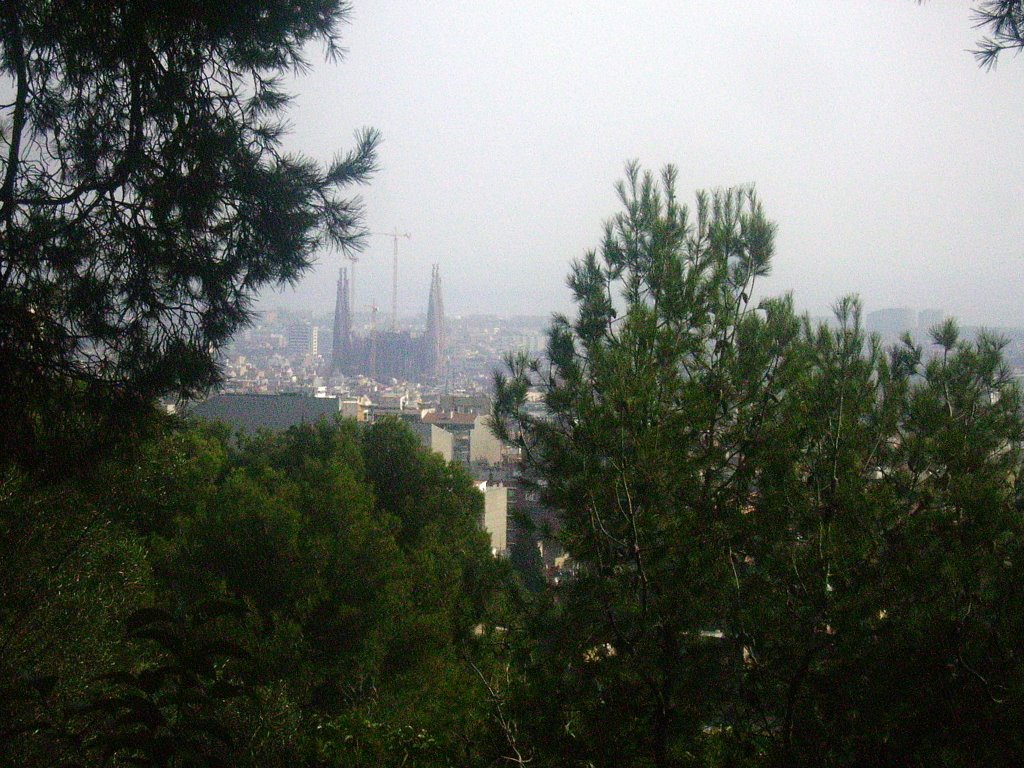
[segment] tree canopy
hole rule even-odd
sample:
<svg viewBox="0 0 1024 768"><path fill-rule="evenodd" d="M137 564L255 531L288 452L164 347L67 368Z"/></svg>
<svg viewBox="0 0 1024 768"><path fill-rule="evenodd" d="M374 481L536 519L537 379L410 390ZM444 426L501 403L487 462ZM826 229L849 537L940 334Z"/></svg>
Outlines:
<svg viewBox="0 0 1024 768"><path fill-rule="evenodd" d="M495 662L486 631L505 616L507 569L492 557L480 523L483 500L465 473L428 452L397 422L380 423L360 434L353 421L240 439L218 428L191 427L148 440L130 455L102 462L92 480L77 479L50 493L7 481L0 502L3 565L0 580L0 765L397 765L439 766L490 763L497 753L487 699L474 669L488 670Z"/></svg>
<svg viewBox="0 0 1024 768"><path fill-rule="evenodd" d="M562 542L579 567L579 577L558 589L556 606L523 674L523 718L550 764L675 766L692 764L891 765L999 763L1006 754L1019 754L1024 684L1021 607L1015 586L1021 576L1021 398L1001 355L1003 341L988 333L965 341L953 321L933 329L929 345L909 340L888 351L863 331L856 299L839 301L834 322L818 325L796 315L789 297L754 299L755 284L771 267L774 227L748 188L701 193L693 210L678 201L672 167L658 180L631 164L619 189L623 209L607 225L601 248L575 262L569 280L577 306L576 316L554 318L545 361L514 355L496 382L495 420L503 437L519 445L548 503L560 513ZM524 407L531 389L541 395L547 413ZM549 708L535 710L539 688L549 689Z"/></svg>

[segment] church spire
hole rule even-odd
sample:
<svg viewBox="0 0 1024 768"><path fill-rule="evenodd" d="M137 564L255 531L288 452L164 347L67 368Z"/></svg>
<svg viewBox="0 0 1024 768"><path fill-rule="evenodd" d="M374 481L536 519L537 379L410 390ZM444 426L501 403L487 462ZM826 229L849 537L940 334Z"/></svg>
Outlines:
<svg viewBox="0 0 1024 768"><path fill-rule="evenodd" d="M425 335L427 363L428 372L436 378L440 378L443 374L445 354L444 313L441 280L439 266L435 264L432 269L432 277L428 305Z"/></svg>
<svg viewBox="0 0 1024 768"><path fill-rule="evenodd" d="M341 372L347 363L351 363L350 355L351 347L351 309L349 299L349 281L346 268L342 267L339 271L339 277L337 283L336 303L334 319L331 372L336 373Z"/></svg>

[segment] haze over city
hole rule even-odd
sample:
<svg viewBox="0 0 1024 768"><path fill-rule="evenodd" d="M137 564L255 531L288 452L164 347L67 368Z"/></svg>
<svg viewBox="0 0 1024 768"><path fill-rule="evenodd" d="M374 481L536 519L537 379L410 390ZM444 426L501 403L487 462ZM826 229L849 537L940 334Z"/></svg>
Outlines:
<svg viewBox="0 0 1024 768"><path fill-rule="evenodd" d="M762 295L794 290L798 307L823 315L840 295L859 292L869 310L887 306L941 307L969 324L1024 325L1020 301L1024 222L1024 157L1004 150L1024 144L1024 67L1010 57L991 72L979 68L970 53L978 39L967 4L898 2L733 4L656 2L631 5L627 14L620 3L404 3L360 2L344 34L347 56L335 65L312 53L313 71L297 78L289 147L323 160L350 146L353 129L372 125L383 133L379 172L364 190L369 230L410 232L401 242L399 310L423 312L432 263L441 264L450 313L546 313L569 308L565 277L570 261L599 243L602 222L618 208L613 186L630 157L655 170L669 162L679 165L681 190L754 183L779 232L772 277L762 286ZM260 305L330 311L340 254L326 253L295 290L265 295ZM391 240L374 236L357 264L356 308L390 305Z"/></svg>

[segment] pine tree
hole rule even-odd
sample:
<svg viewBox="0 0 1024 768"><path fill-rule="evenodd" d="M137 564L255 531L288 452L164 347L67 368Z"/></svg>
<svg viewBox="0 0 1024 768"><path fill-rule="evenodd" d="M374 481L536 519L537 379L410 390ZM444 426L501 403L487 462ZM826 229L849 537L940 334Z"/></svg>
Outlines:
<svg viewBox="0 0 1024 768"><path fill-rule="evenodd" d="M909 340L889 352L863 331L857 299L841 300L834 324L817 326L795 315L790 298L751 300L756 283L770 268L774 229L751 190L699 193L694 214L676 200L674 169L666 169L660 183L631 164L619 192L624 210L608 223L601 249L576 262L569 279L578 309L574 318L554 318L545 361L509 358L509 374L497 376L495 418L500 436L519 445L549 504L560 513L562 542L579 567L579 578L557 591L559 630L537 652L530 674L556 690L533 732L554 763L668 766L708 762L803 765L913 764L1019 754L1021 682L1020 608L1010 585L1020 576L1020 395L1001 359L1001 341L986 334L967 344L952 324L937 329L927 350ZM540 392L547 410L543 417L524 407L530 389Z"/></svg>
<svg viewBox="0 0 1024 768"><path fill-rule="evenodd" d="M10 0L0 10L0 90L11 96L0 107L0 399L4 455L26 456L67 410L135 414L158 395L193 396L218 380L216 351L250 318L252 300L259 288L296 281L321 246L359 247L360 203L342 190L372 173L377 133L360 132L354 149L325 166L282 149L283 115L290 98L281 86L283 74L306 68L305 48L320 42L331 56L339 54L338 31L349 10L343 0L259 1L243 3L123 2Z"/></svg>

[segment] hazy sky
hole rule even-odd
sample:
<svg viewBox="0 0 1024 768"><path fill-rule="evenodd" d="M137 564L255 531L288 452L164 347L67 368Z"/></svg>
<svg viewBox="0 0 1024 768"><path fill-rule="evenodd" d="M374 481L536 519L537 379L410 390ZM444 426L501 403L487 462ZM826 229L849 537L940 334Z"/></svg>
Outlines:
<svg viewBox="0 0 1024 768"><path fill-rule="evenodd" d="M845 293L860 293L869 311L885 306L942 307L970 323L1024 324L1024 57L1005 56L995 71L980 71L968 51L977 41L967 2L894 0L790 1L540 2L355 0L351 24L344 30L345 61L331 65L314 51L314 72L297 80L289 146L325 160L350 144L353 129L369 125L382 130L381 172L363 192L370 229L408 231L412 237L400 243L399 311L425 311L431 263L441 264L447 313L547 313L570 306L565 280L569 262L599 243L602 222L617 210L613 187L629 157L654 170L671 161L680 168L680 195L690 200L695 189L755 182L769 216L778 223L777 256L764 293L794 292L799 307L820 315ZM375 301L385 313L390 306L391 240L374 236L356 269L357 309ZM300 305L331 311L339 254L326 253L296 291L264 297L263 307Z"/></svg>

